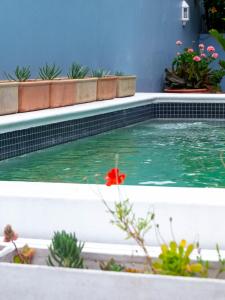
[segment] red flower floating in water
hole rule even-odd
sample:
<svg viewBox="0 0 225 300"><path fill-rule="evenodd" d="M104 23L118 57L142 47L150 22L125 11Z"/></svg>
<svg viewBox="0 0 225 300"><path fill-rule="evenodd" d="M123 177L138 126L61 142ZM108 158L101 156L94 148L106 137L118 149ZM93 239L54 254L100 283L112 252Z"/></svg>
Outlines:
<svg viewBox="0 0 225 300"><path fill-rule="evenodd" d="M110 170L107 174L105 178L106 182L107 180L106 185L108 186L122 184L124 181L126 177L126 175L122 173L119 172L121 171L117 168L114 168Z"/></svg>

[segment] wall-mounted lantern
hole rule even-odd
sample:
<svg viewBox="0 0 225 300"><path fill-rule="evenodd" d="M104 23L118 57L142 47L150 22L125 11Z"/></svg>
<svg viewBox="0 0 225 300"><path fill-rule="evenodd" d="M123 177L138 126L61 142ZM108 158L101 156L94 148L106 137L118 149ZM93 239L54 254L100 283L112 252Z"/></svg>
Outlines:
<svg viewBox="0 0 225 300"><path fill-rule="evenodd" d="M183 0L181 5L182 11L182 15L181 19L183 27L184 26L186 26L186 24L189 20L190 22L190 7L186 1L184 0Z"/></svg>

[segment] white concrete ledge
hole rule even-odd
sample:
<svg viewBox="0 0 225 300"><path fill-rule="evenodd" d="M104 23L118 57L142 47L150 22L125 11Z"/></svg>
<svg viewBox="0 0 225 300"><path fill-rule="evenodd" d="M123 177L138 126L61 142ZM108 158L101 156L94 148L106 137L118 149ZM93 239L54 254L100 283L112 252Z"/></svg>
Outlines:
<svg viewBox="0 0 225 300"><path fill-rule="evenodd" d="M125 235L117 228L110 223L110 216L106 211L101 199L101 194L111 206L118 197L118 192L116 187L108 187L100 185L44 183L12 182L0 182L0 229L2 230L7 223L11 224L20 235L30 238L39 238L50 239L54 231L63 229L71 232L75 232L81 240L89 242L117 243L122 244L131 242L124 240ZM191 242L199 240L202 248L209 249L215 249L217 242L223 250L225 247L225 242L223 228L225 228L225 189L180 188L164 187L120 186L123 197L128 197L134 205L135 212L140 216L144 216L148 210L154 211L156 215L156 223L160 223L160 231L166 241L173 239L169 227L169 218L172 217L175 236L177 241L185 239ZM159 242L153 229L146 237L148 244L152 246L158 246Z"/></svg>
<svg viewBox="0 0 225 300"><path fill-rule="evenodd" d="M20 113L11 115L0 116L0 133L8 132L18 130L44 125L76 119L107 113L124 109L146 105L151 103L170 102L168 101L183 103L187 102L198 103L225 103L225 94L188 94L154 93L136 93L134 97L118 98L111 100L90 102L92 103L81 104L59 108L42 110L24 113Z"/></svg>
<svg viewBox="0 0 225 300"><path fill-rule="evenodd" d="M1 279L0 284L1 295L2 299L7 300L23 299L24 300L63 300L72 300L76 299L83 300L127 300L171 300L191 300L195 299L214 300L224 300L225 290L225 285L224 280L193 278L187 277L167 276L140 274L132 274L120 272L106 272L94 270L85 270L39 266L19 265L4 263L0 263L0 275Z"/></svg>

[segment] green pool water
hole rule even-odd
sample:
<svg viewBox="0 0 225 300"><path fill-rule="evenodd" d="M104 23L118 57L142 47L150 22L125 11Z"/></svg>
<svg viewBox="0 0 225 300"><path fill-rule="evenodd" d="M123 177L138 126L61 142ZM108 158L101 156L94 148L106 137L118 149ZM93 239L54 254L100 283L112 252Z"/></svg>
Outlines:
<svg viewBox="0 0 225 300"><path fill-rule="evenodd" d="M225 187L225 169L220 160L220 155L225 149L225 123L209 121L179 122L172 121L168 122L154 121L148 121L124 128L115 130L96 136L54 147L0 162L0 180L44 181L49 182L72 182L83 183L86 176L91 184L96 182L95 175L98 174L98 183L104 183L104 176L108 170L115 166L115 155L119 153L119 167L121 171L127 174L126 184L141 185L176 186L209 187Z"/></svg>

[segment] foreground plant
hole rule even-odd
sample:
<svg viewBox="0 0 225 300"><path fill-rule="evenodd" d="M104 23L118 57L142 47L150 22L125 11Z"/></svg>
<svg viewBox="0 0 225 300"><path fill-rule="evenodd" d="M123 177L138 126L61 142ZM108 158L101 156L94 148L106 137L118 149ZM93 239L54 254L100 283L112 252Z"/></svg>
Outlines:
<svg viewBox="0 0 225 300"><path fill-rule="evenodd" d="M35 250L27 245L26 245L21 249L19 250L16 245L15 241L17 240L18 236L12 228L11 225L6 225L4 229L4 241L7 242L11 242L14 246L16 254L13 257L13 261L14 263L25 264L30 264L35 253Z"/></svg>
<svg viewBox="0 0 225 300"><path fill-rule="evenodd" d="M21 67L17 66L14 72L14 75L12 75L9 73L4 73L7 79L10 80L16 81L23 82L27 81L31 76L30 68L29 66L27 67Z"/></svg>
<svg viewBox="0 0 225 300"><path fill-rule="evenodd" d="M62 72L62 71L59 67L54 64L52 65L48 65L46 62L45 66L39 68L39 75L42 80L52 80L58 77Z"/></svg>
<svg viewBox="0 0 225 300"><path fill-rule="evenodd" d="M196 247L193 243L188 245L187 244L186 240L182 240L179 245L175 241L171 241L168 246L165 244L161 245L161 253L159 257L158 261L154 262L153 266L158 274L166 275L183 276L207 276L207 269L200 262L196 263L191 263L190 255Z"/></svg>
<svg viewBox="0 0 225 300"><path fill-rule="evenodd" d="M62 232L55 232L52 240L52 244L50 245L49 250L50 253L47 260L47 264L51 266L55 266L71 268L84 268L83 259L81 256L81 253L84 246L84 243L78 242L75 233L69 233L69 234L64 231L60 231Z"/></svg>
<svg viewBox="0 0 225 300"><path fill-rule="evenodd" d="M104 271L108 271L121 272L125 270L125 266L122 265L115 262L116 261L112 258L107 262L101 262L100 265L100 269Z"/></svg>
<svg viewBox="0 0 225 300"><path fill-rule="evenodd" d="M152 259L145 243L144 237L146 233L150 230L152 226L152 222L154 218L154 213L148 211L144 218L136 217L133 211L133 205L129 201L129 199L114 202L114 209L110 208L106 201L103 198L102 200L108 211L112 216L111 223L115 225L119 228L126 233L126 240L131 238L141 247L145 254L146 258L146 266L148 271L155 273L155 269L153 265ZM114 168L108 172L105 178L107 187L108 186L122 184L127 176L120 172L118 168Z"/></svg>
<svg viewBox="0 0 225 300"><path fill-rule="evenodd" d="M225 272L225 259L223 258L222 258L219 245L217 243L216 247L217 255L218 253L219 268L218 272L216 277L218 278L221 274Z"/></svg>
<svg viewBox="0 0 225 300"><path fill-rule="evenodd" d="M68 78L73 79L82 79L86 77L89 71L89 68L76 63L73 63L69 69L68 75L67 73Z"/></svg>

